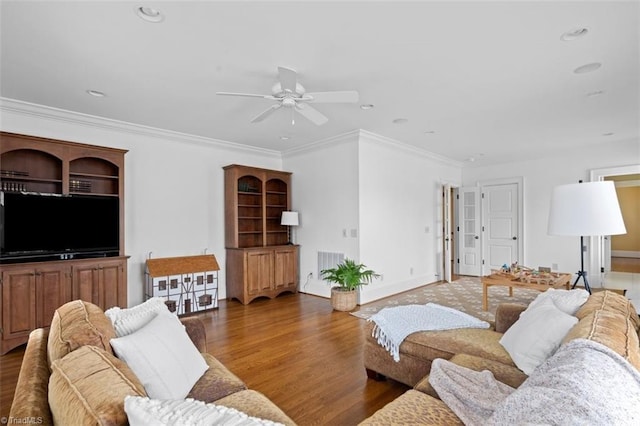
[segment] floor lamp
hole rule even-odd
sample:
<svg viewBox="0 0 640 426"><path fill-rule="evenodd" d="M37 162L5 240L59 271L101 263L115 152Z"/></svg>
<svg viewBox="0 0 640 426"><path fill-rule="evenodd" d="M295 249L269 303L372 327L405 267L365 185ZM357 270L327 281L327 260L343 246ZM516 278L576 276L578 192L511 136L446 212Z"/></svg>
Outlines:
<svg viewBox="0 0 640 426"><path fill-rule="evenodd" d="M295 240L293 233L292 226L299 226L299 219L298 212L290 211L283 211L281 218L281 225L287 226L288 232L288 244L295 244L294 240Z"/></svg>
<svg viewBox="0 0 640 426"><path fill-rule="evenodd" d="M615 188L614 181L600 181L583 183L579 183L558 186L552 191L548 225L548 234L560 236L580 236L581 266L572 288L575 288L579 280L583 279L585 288L590 294L591 291L584 266L584 254L585 250L584 241L585 236L617 235L627 233L623 220Z"/></svg>

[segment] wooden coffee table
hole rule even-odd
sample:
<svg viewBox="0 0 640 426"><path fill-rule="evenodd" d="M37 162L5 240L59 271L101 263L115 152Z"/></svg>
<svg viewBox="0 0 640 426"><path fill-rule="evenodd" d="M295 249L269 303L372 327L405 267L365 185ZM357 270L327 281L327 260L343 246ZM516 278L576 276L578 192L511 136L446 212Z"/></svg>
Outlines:
<svg viewBox="0 0 640 426"><path fill-rule="evenodd" d="M573 274L565 273L554 273L551 277L540 278L540 279L531 277L525 278L515 278L505 275L494 274L482 277L483 300L482 300L484 312L488 309L488 288L492 286L504 286L509 287L509 296L513 296L513 287L532 289L540 291L545 291L550 288L561 288L570 289L570 281Z"/></svg>

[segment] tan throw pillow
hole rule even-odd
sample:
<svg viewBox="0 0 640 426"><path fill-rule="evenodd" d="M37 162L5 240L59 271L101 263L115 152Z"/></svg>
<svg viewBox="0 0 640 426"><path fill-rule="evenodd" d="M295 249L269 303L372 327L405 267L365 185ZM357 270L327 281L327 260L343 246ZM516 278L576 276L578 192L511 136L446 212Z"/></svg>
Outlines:
<svg viewBox="0 0 640 426"><path fill-rule="evenodd" d="M127 395L140 396L146 396L143 386L128 366L114 356L94 346L87 345L80 348L53 363L49 386L48 399L53 418L55 424L68 425L94 424L109 425L127 425L127 418L124 408L124 400Z"/></svg>
<svg viewBox="0 0 640 426"><path fill-rule="evenodd" d="M99 307L91 303L78 300L66 303L56 310L51 324L47 347L48 360L50 367L54 361L62 358L69 353L85 345L90 345L98 347L113 355L109 341L115 337L115 332L110 321Z"/></svg>

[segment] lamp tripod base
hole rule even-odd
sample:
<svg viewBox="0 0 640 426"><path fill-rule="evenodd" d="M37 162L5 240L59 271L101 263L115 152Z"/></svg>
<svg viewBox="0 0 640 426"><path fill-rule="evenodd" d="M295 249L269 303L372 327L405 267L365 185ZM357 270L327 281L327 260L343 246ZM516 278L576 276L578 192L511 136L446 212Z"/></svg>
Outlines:
<svg viewBox="0 0 640 426"><path fill-rule="evenodd" d="M587 279L587 272L582 270L577 272L577 277L574 283L573 284L572 289L575 289L576 286L581 277L582 278L584 282L584 287L589 293L590 295L592 292L590 286Z"/></svg>
<svg viewBox="0 0 640 426"><path fill-rule="evenodd" d="M582 235L580 238L581 261L581 270L576 274L578 275L572 287L574 290L580 278L583 278L584 284L585 289L591 294L591 289L588 283L587 277L587 273L584 269L584 255L585 249L584 242L584 238Z"/></svg>

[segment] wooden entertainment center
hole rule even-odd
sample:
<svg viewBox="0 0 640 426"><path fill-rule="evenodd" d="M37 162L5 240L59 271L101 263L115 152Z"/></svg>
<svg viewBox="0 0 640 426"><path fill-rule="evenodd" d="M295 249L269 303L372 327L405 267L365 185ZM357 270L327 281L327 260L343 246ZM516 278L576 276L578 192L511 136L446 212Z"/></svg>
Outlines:
<svg viewBox="0 0 640 426"><path fill-rule="evenodd" d="M119 205L118 220L119 237L117 255L84 258L80 255L72 253L61 255L59 259L31 261L27 259L0 263L0 290L2 297L0 308L0 354L4 354L10 350L26 342L31 331L37 328L49 326L55 310L68 301L79 299L91 302L105 309L115 306L127 307L127 258L124 253L124 157L126 150L88 145L4 132L0 132L0 187L4 193L18 192L99 197L116 197Z"/></svg>
<svg viewBox="0 0 640 426"><path fill-rule="evenodd" d="M239 165L230 165L225 167L225 226L227 299L235 298L246 305L259 296L272 298L284 292L297 292L298 280L298 245L288 244L288 235L286 226L280 225L282 212L291 209L291 173Z"/></svg>

